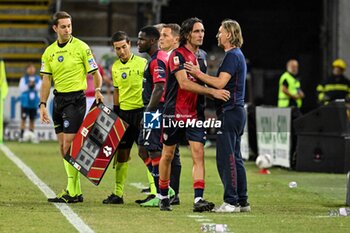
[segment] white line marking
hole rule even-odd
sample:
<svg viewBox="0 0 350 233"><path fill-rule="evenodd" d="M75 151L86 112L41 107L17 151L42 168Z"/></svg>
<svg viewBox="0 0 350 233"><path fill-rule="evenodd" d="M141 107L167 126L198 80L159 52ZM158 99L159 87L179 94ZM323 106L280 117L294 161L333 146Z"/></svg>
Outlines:
<svg viewBox="0 0 350 233"><path fill-rule="evenodd" d="M204 216L200 215L187 215L187 217L194 218L204 218Z"/></svg>
<svg viewBox="0 0 350 233"><path fill-rule="evenodd" d="M214 220L210 219L197 219L194 221L201 222L208 222L206 223L211 222Z"/></svg>
<svg viewBox="0 0 350 233"><path fill-rule="evenodd" d="M340 217L344 217L342 216L313 216L313 218L327 218Z"/></svg>
<svg viewBox="0 0 350 233"><path fill-rule="evenodd" d="M141 183L140 182L138 183L130 183L130 185L135 187L139 189L142 189L149 188L147 187Z"/></svg>
<svg viewBox="0 0 350 233"><path fill-rule="evenodd" d="M10 152L9 148L2 144L0 144L0 148L4 153L17 167L21 169L23 173L27 176L30 181L34 184L43 192L46 197L52 197L56 195L28 166L11 151ZM72 225L76 228L78 232L87 233L94 233L94 231L65 203L53 203L61 212Z"/></svg>

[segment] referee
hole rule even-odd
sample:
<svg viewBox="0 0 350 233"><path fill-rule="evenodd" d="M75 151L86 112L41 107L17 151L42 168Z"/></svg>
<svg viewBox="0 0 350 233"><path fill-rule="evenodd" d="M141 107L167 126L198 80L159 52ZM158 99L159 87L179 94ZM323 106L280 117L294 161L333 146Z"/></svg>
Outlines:
<svg viewBox="0 0 350 233"><path fill-rule="evenodd" d="M87 73L93 76L95 91L95 97L97 102L103 102L104 97L101 92L102 79L91 51L88 45L82 41L72 36L72 18L67 12L61 11L54 14L53 19L53 29L57 35L57 40L48 47L42 56L42 63L40 72L43 76L40 101L40 119L41 123L49 124L50 120L46 105L49 94L50 94L51 82L54 82L54 88L53 121L59 144L62 158L68 149L84 118L86 107L86 99L84 91L87 87L86 77ZM53 202L70 203L83 202L83 198L81 190L79 172L72 166L67 161L63 160L68 179L67 188L54 198L49 198L48 201Z"/></svg>

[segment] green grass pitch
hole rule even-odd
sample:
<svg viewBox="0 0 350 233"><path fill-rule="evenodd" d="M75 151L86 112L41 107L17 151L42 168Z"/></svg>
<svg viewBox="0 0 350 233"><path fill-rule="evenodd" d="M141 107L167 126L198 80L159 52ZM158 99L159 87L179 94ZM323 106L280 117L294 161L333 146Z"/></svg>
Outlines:
<svg viewBox="0 0 350 233"><path fill-rule="evenodd" d="M157 208L143 208L133 202L145 196L131 183L138 183L147 184L145 167L133 149L124 197L125 205L103 205L102 201L112 192L114 185L114 171L111 165L99 186L95 186L82 176L82 187L85 199L84 203L70 204L72 208L95 232L142 233L150 232L183 233L201 232L201 226L206 223L227 224L230 232L236 233L245 232L318 232L350 232L350 217L329 217L329 211L335 210L345 206L346 184L346 174L303 173L275 167L271 169L271 175L258 175L258 169L253 162L246 162L248 182L248 194L252 209L250 213L225 214L209 213L192 213L193 196L191 172L192 162L189 151L186 147L181 147L182 172L180 192L181 206L173 206L173 212L162 212ZM76 232L75 228L71 225L53 204L48 203L43 193L0 151L0 232ZM66 176L56 142L48 142L36 144L9 142L4 144L34 171L53 191L58 192L65 188L66 182ZM206 183L205 198L219 205L222 203L222 197L223 189L216 169L215 154L215 148L206 149ZM287 186L290 181L296 181L299 187L291 189Z"/></svg>

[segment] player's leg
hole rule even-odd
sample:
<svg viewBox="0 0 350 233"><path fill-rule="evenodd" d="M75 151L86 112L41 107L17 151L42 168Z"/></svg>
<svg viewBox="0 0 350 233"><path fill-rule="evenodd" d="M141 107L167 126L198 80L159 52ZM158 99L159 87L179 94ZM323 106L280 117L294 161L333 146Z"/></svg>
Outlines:
<svg viewBox="0 0 350 233"><path fill-rule="evenodd" d="M135 200L135 203L140 204L146 203L147 202L155 198L157 194L157 189L155 183L155 181L152 174L153 167L152 166L152 161L148 154L148 152L145 146L144 147L144 142L142 130L140 134L139 133L138 146L138 152L139 156L143 161L146 166L147 173L147 177L150 191L149 195L147 195L147 197L143 199L139 199Z"/></svg>
<svg viewBox="0 0 350 233"><path fill-rule="evenodd" d="M204 128L187 128L186 131L186 137L189 143L192 155L193 163L192 178L193 176L194 200L193 211L196 212L210 211L215 207L214 203L204 200L203 195L204 197L205 181L205 175L204 152L204 148L206 133Z"/></svg>
<svg viewBox="0 0 350 233"><path fill-rule="evenodd" d="M76 197L76 192L74 180L74 175L72 175L73 170L77 170L69 164L64 158L63 160L64 166L67 176L67 185L66 189L57 195L57 197L53 198L48 198L48 201L51 202L73 203L78 202L77 198ZM62 132L57 134L57 138L59 143L61 155L63 159L64 152L64 135Z"/></svg>
<svg viewBox="0 0 350 233"><path fill-rule="evenodd" d="M84 119L86 110L86 98L83 92L73 93L65 97L65 101L69 103L63 110L63 121L64 143L63 147L64 151L64 156L69 149L73 140L81 125ZM72 177L74 191L74 195L78 200L78 195L81 202L82 200L82 193L80 181L80 175L79 171L75 169L72 165L68 166L69 176L68 178Z"/></svg>
<svg viewBox="0 0 350 233"><path fill-rule="evenodd" d="M194 194L195 201L196 203L199 199L203 199L204 190L205 186L205 181L204 177L205 177L204 156L204 146L202 143L193 141L189 141L193 162L192 176L193 180Z"/></svg>
<svg viewBox="0 0 350 233"><path fill-rule="evenodd" d="M133 144L136 139L137 141L138 133L138 125L140 121L136 124L135 116L137 116L138 112L134 110L129 111L119 110L119 116L129 124L129 126L119 144L118 149L115 156L116 156L117 162L115 168L115 188L113 193L105 199L103 200L103 204L123 204L124 202L123 197L125 184L128 171L128 163L130 156L130 152Z"/></svg>
<svg viewBox="0 0 350 233"><path fill-rule="evenodd" d="M146 147L144 146L145 142L145 135L148 135L148 131L144 129L141 129L139 133L138 140L137 145L138 143L138 154L144 163L146 167L147 173L147 178L150 190L150 193L145 199L139 200L134 201L139 204L143 203L155 197L157 193L157 190L154 179L152 175L152 169L153 171L152 162Z"/></svg>
<svg viewBox="0 0 350 233"><path fill-rule="evenodd" d="M30 109L29 118L29 129L33 134L33 138L31 138L32 143L37 143L39 142L37 136L36 136L34 131L35 129L35 120L37 116L37 109Z"/></svg>
<svg viewBox="0 0 350 233"><path fill-rule="evenodd" d="M37 112L37 110L35 109L30 109L29 120L30 120L29 123L29 130L32 132L34 132L35 125L34 124Z"/></svg>
<svg viewBox="0 0 350 233"><path fill-rule="evenodd" d="M115 165L115 181L114 190L110 196L103 200L103 204L124 204L123 196L124 192L124 188L127 176L128 170L128 162L130 154L130 149L118 149L115 155L117 161Z"/></svg>
<svg viewBox="0 0 350 233"><path fill-rule="evenodd" d="M179 193L180 179L182 166L181 165L180 154L179 149L179 145L177 144L174 154L174 157L172 161L171 168L171 172L170 185L173 189L175 193L174 199L173 197L171 200L171 204L174 205L178 205L180 204Z"/></svg>
<svg viewBox="0 0 350 233"><path fill-rule="evenodd" d="M76 187L77 179L79 179L79 174L78 170L73 167L70 163L65 160L64 161L68 178L67 188L66 189L69 193L73 197L77 195L77 191L79 191L81 195L81 191ZM75 134L65 134L64 132L63 137L63 149L64 153L62 156L66 155L65 154L68 150L72 141L73 141Z"/></svg>
<svg viewBox="0 0 350 233"><path fill-rule="evenodd" d="M170 204L169 196L168 196L170 180L171 164L173 158L176 145L177 144L171 145L167 145L163 144L163 148L161 158L159 164L159 197L161 201L160 204L160 210L172 210Z"/></svg>
<svg viewBox="0 0 350 233"><path fill-rule="evenodd" d="M124 188L127 176L128 170L128 165L129 167L128 161L130 157L130 153L131 149L129 148L125 148L127 149L118 149L115 156L116 156L117 162L115 168L115 186L114 191L111 196L110 196L105 200L102 202L105 204L122 204L124 203L123 196L124 192Z"/></svg>
<svg viewBox="0 0 350 233"><path fill-rule="evenodd" d="M150 194L144 199L140 199L135 201L136 203L141 204L145 203L155 198L157 194L157 185L154 179L154 177L152 173L153 171L152 160L149 155L149 149L147 146L148 142L148 138L150 137L152 129L143 129L143 127L139 124L142 122L143 118L143 110L138 112L138 115L135 115L135 123L138 127L137 135L137 139L136 143L138 144L138 152L139 156L145 164L146 165L147 173L147 177L150 189Z"/></svg>
<svg viewBox="0 0 350 233"><path fill-rule="evenodd" d="M117 161L115 167L115 179L114 192L109 196L105 199L103 200L103 204L122 204L124 203L123 196L124 192L124 188L127 176L128 170L128 162L130 157L130 153L132 145L132 139L130 131L128 132L129 128L125 133L123 138L119 145L118 149L115 155Z"/></svg>
<svg viewBox="0 0 350 233"><path fill-rule="evenodd" d="M161 156L161 151L150 151L149 153L151 161L152 168L152 172L151 173L155 184L156 190L156 194L158 195L152 195L152 198L147 197L146 199L150 199L143 202L139 204L144 207L158 207L159 205L159 196L158 198L159 190L159 164Z"/></svg>
<svg viewBox="0 0 350 233"><path fill-rule="evenodd" d="M21 118L20 129L20 133L19 142L23 142L23 137L25 129L25 123L27 116L26 109L22 107L21 108Z"/></svg>
<svg viewBox="0 0 350 233"><path fill-rule="evenodd" d="M149 158L151 159L152 171L151 171L157 190L157 194L159 194L159 165L162 153L161 133L162 133L161 129L146 129L142 140L144 146L148 152ZM159 198L158 196L146 202L141 204L141 206L148 207L158 207L159 205ZM174 196L174 191L170 188L169 187L169 191L168 195L171 197Z"/></svg>
<svg viewBox="0 0 350 233"><path fill-rule="evenodd" d="M49 202L55 202L74 203L79 201L76 197L76 191L74 181L76 179L75 172L76 170L66 161L63 158L66 151L69 147L65 146L64 127L62 115L63 115L63 104L65 100L63 96L55 96L54 101L53 116L53 120L58 141L59 145L60 153L62 157L67 175L67 188L61 193L57 195L57 197L48 199ZM66 127L70 125L66 123Z"/></svg>

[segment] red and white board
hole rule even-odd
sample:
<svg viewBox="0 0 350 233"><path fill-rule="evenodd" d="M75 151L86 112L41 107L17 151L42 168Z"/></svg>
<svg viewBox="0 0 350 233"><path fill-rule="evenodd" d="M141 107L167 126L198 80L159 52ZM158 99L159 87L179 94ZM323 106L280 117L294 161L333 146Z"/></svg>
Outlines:
<svg viewBox="0 0 350 233"><path fill-rule="evenodd" d="M124 121L114 112L102 103L96 104L95 102L91 107L83 122L74 138L68 151L65 156L65 159L82 174L88 178L93 184L98 185L102 179L105 172L114 155L119 143L123 136L128 126L128 124Z"/></svg>

